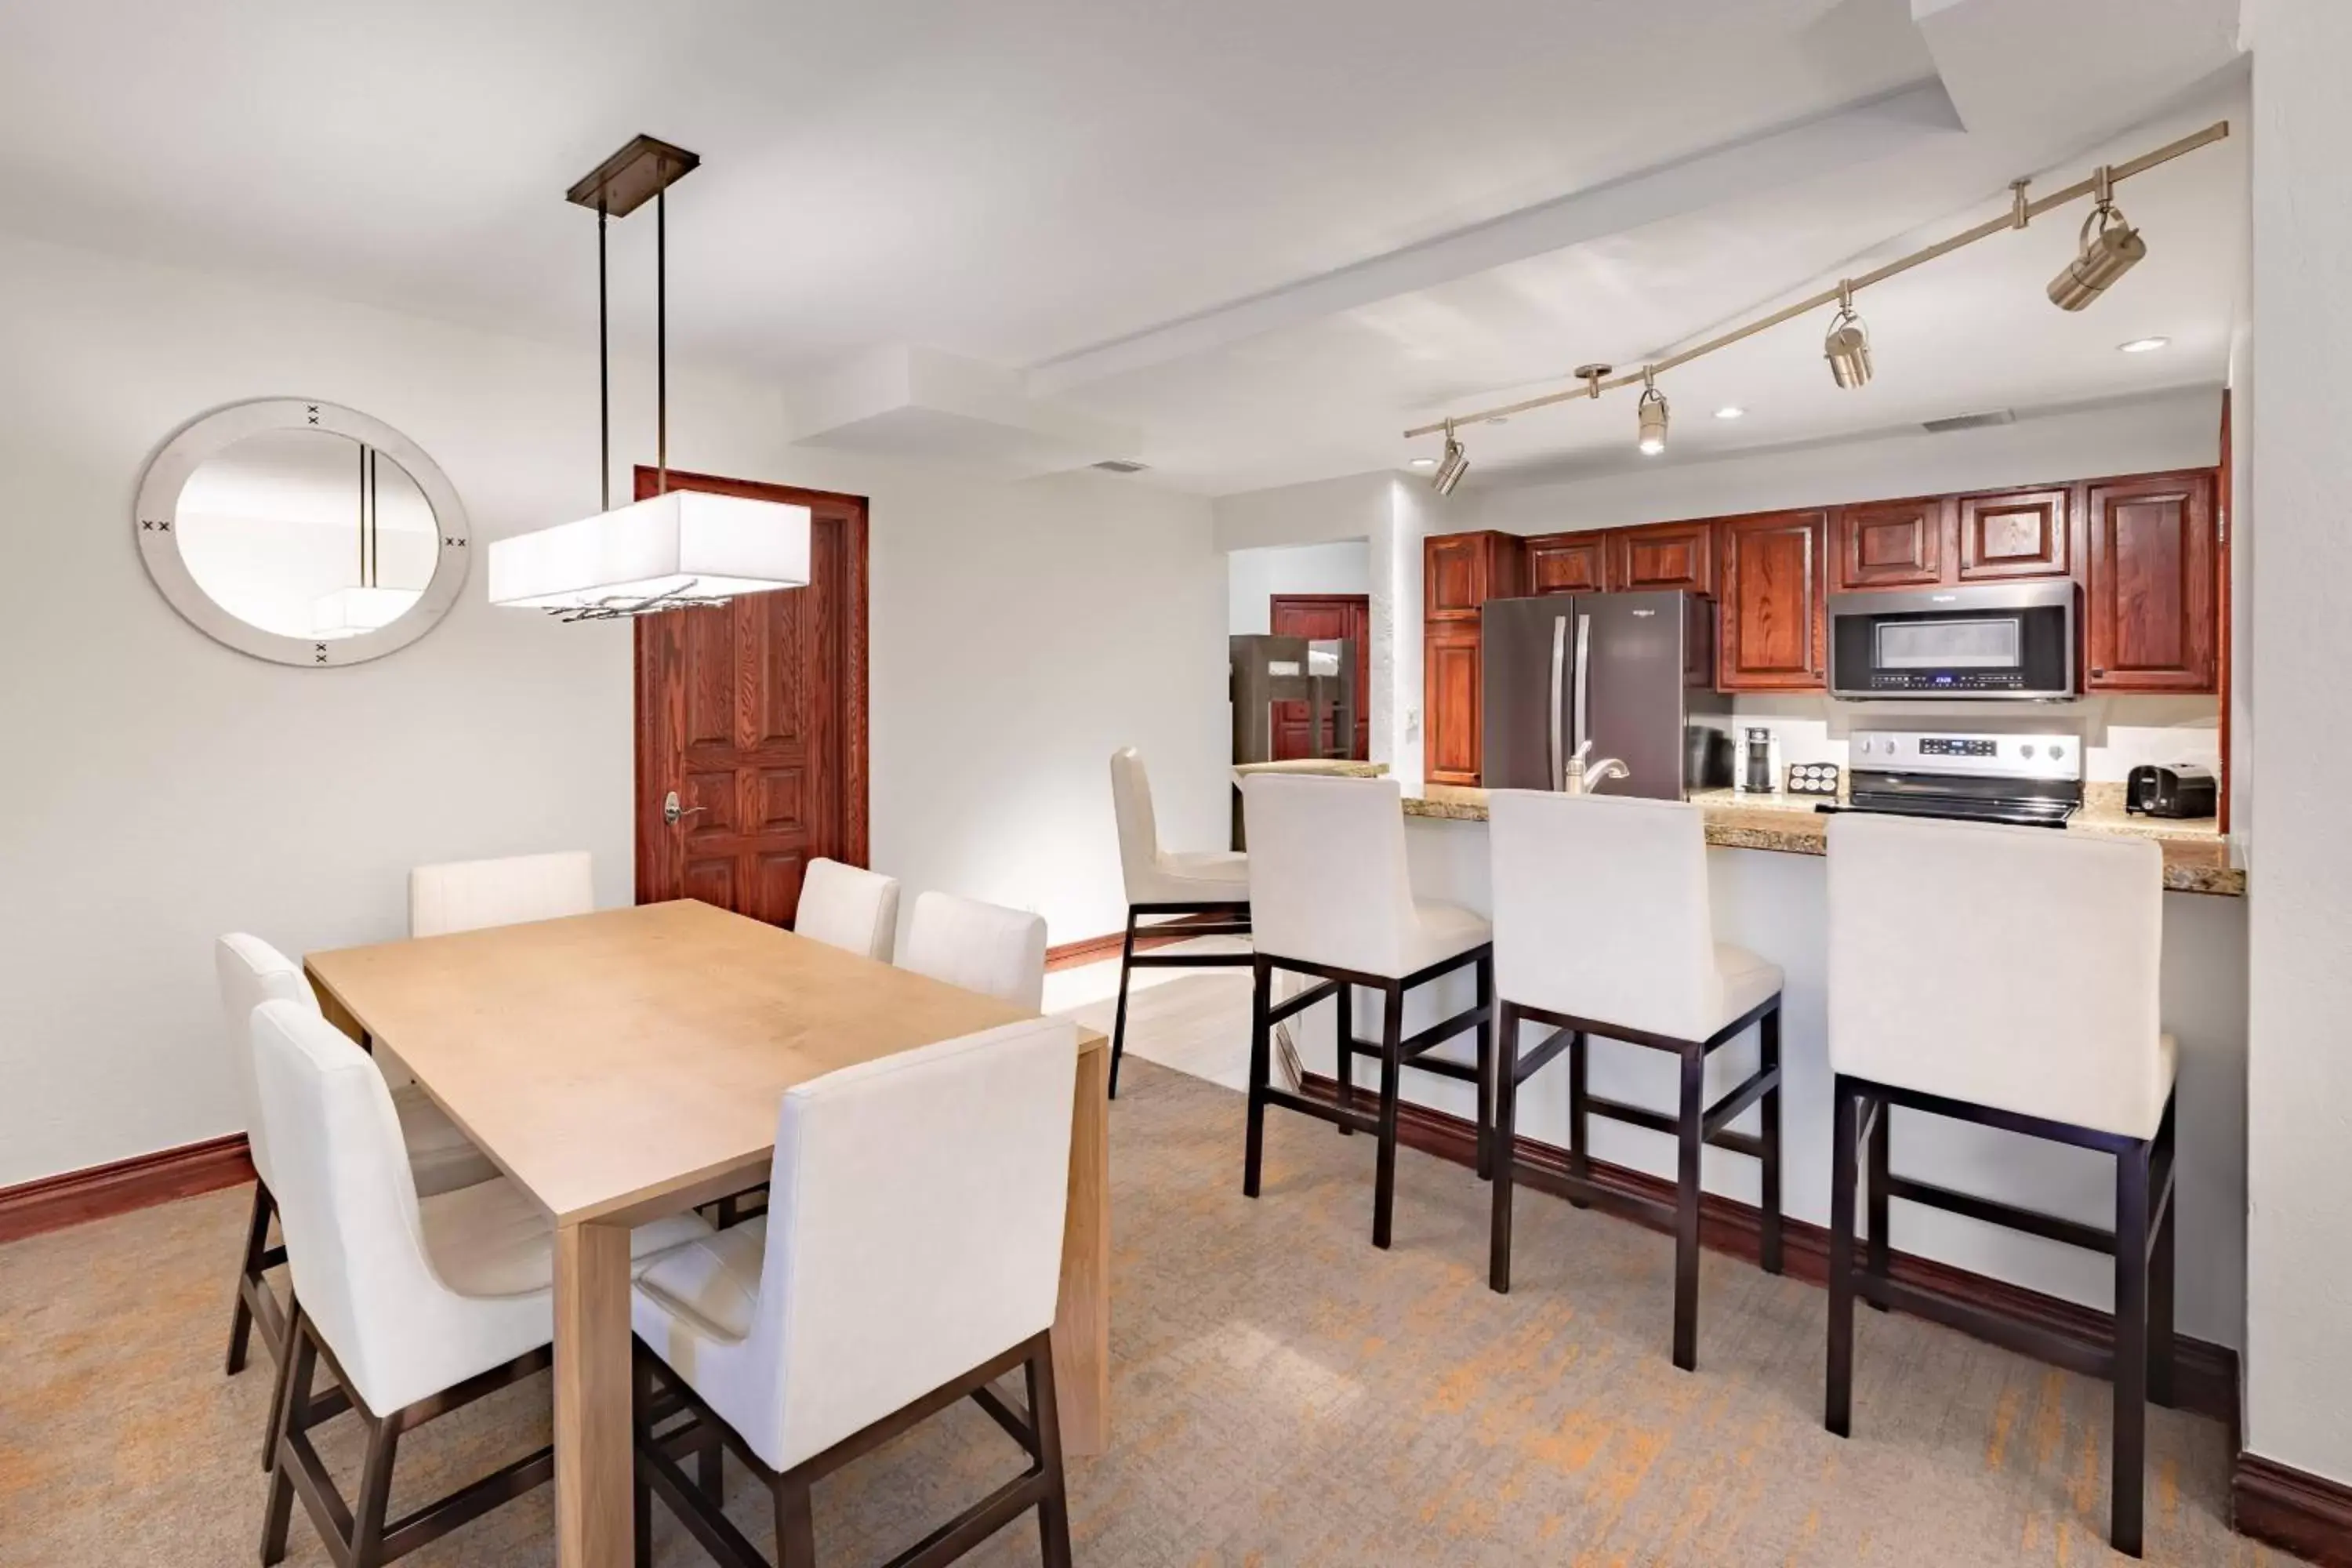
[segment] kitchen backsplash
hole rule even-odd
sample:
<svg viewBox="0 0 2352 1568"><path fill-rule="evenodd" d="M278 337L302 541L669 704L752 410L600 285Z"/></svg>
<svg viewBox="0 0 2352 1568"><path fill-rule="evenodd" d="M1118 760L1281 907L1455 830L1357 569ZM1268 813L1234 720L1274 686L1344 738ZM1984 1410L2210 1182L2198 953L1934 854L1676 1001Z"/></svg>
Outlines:
<svg viewBox="0 0 2352 1568"><path fill-rule="evenodd" d="M2077 737L2084 746L2088 781L2123 783L2132 767L2146 763L2191 763L2220 768L2219 703L2212 698L2143 697L2089 698L2062 704L1842 702L1822 696L1741 696L1735 700L1733 721L1738 730L1766 727L1779 734L1784 763L1823 762L1847 767L1851 732L1870 729L1972 731L2053 731Z"/></svg>

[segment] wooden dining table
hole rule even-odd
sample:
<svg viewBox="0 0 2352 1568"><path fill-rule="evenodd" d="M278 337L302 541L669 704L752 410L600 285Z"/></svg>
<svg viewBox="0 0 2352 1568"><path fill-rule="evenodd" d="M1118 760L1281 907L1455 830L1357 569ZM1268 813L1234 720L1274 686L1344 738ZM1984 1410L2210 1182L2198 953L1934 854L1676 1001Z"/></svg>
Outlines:
<svg viewBox="0 0 2352 1568"><path fill-rule="evenodd" d="M310 954L305 966L327 1016L360 1042L389 1051L495 1163L545 1210L555 1227L553 1371L556 1522L560 1568L624 1568L632 1559L630 1226L732 1195L768 1179L782 1093L832 1070L1031 1016L1012 1005L845 952L691 900ZM1101 1034L1080 1028L1060 1297L1052 1339L1066 1453L1093 1455L1108 1446L1109 1413L1107 1048Z"/></svg>

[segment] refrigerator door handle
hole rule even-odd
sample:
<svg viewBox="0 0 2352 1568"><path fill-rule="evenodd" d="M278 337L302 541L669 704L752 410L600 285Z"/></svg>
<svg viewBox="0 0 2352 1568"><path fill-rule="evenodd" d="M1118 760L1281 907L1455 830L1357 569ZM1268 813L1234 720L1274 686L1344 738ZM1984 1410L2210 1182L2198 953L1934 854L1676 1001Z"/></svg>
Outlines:
<svg viewBox="0 0 2352 1568"><path fill-rule="evenodd" d="M1553 623L1549 672L1549 775L1546 788L1555 790L1561 788L1565 767L1562 742L1562 715L1566 650L1567 617L1558 616Z"/></svg>
<svg viewBox="0 0 2352 1568"><path fill-rule="evenodd" d="M1574 656L1575 672L1575 697L1571 740L1572 752L1580 752L1590 740L1589 723L1590 649L1591 621L1591 614L1580 614L1577 617L1577 632Z"/></svg>

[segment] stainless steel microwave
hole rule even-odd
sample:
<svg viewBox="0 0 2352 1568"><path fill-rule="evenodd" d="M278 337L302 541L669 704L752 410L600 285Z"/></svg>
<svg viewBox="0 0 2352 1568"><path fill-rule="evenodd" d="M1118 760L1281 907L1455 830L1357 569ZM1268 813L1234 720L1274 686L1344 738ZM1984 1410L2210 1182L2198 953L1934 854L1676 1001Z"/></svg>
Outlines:
<svg viewBox="0 0 2352 1568"><path fill-rule="evenodd" d="M2062 700L2076 696L2075 647L2078 590L2070 581L1833 595L1830 599L1830 689L1832 696L1850 699L1942 698Z"/></svg>

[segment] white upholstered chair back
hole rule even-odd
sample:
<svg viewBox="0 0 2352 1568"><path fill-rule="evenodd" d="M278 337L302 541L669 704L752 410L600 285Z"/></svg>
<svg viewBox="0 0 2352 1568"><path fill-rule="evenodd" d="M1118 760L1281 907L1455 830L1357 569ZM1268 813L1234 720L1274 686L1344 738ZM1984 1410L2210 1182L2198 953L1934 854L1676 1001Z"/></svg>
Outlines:
<svg viewBox="0 0 2352 1568"><path fill-rule="evenodd" d="M1046 929L1042 916L937 891L928 891L917 897L899 966L963 988L992 995L1034 1013L1042 1007Z"/></svg>
<svg viewBox="0 0 2352 1568"><path fill-rule="evenodd" d="M410 875L410 936L419 938L593 912L594 906L592 856L587 850L551 853L415 867Z"/></svg>
<svg viewBox="0 0 2352 1568"><path fill-rule="evenodd" d="M458 1296L437 1278L425 1249L415 1187L389 1089L367 1055L309 1005L275 999L254 1011L249 1034L262 1119L283 1185L274 1184L297 1297L372 1412L386 1415L498 1363L476 1364L469 1349L484 1340L485 1321L534 1316L551 1328L551 1298L546 1291L488 1300Z"/></svg>
<svg viewBox="0 0 2352 1568"><path fill-rule="evenodd" d="M251 1040L251 1021L255 1009L269 1000L287 1001L317 1012L316 995L299 966L266 942L243 932L221 936L215 946L215 968L228 1050L245 1118L250 1155L262 1184L275 1194L278 1188L261 1114Z"/></svg>
<svg viewBox="0 0 2352 1568"><path fill-rule="evenodd" d="M1400 784L1392 778L1360 779L1286 774L1252 774L1242 784L1251 864L1252 921L1255 945L1259 952L1368 973L1400 977L1418 924L1408 876Z"/></svg>
<svg viewBox="0 0 2352 1568"><path fill-rule="evenodd" d="M1129 902L1147 902L1150 876L1159 867L1160 848L1148 772L1139 752L1130 746L1114 752L1110 762L1113 797L1123 879Z"/></svg>
<svg viewBox="0 0 2352 1568"><path fill-rule="evenodd" d="M821 857L806 865L793 926L797 934L887 963L895 944L900 885L896 879Z"/></svg>
<svg viewBox="0 0 2352 1568"><path fill-rule="evenodd" d="M1519 1005L1685 1040L1705 1040L1722 1021L1723 982L1716 963L1701 809L1686 803L1500 789L1489 795L1496 993Z"/></svg>
<svg viewBox="0 0 2352 1568"><path fill-rule="evenodd" d="M2144 838L2093 838L2042 827L1945 822L1850 813L1833 816L1829 828L1828 1049L1835 1072L1990 1107L2145 1139L2155 1133L2171 1082L2159 1015L2162 862L2158 844Z"/></svg>
<svg viewBox="0 0 2352 1568"><path fill-rule="evenodd" d="M753 1311L750 1363L772 1394L747 1408L740 1435L774 1468L788 1468L1052 1325L1058 1296L1077 1045L1074 1024L1042 1018L1000 1027L835 1071L788 1091L780 1110L760 1295Z"/></svg>

